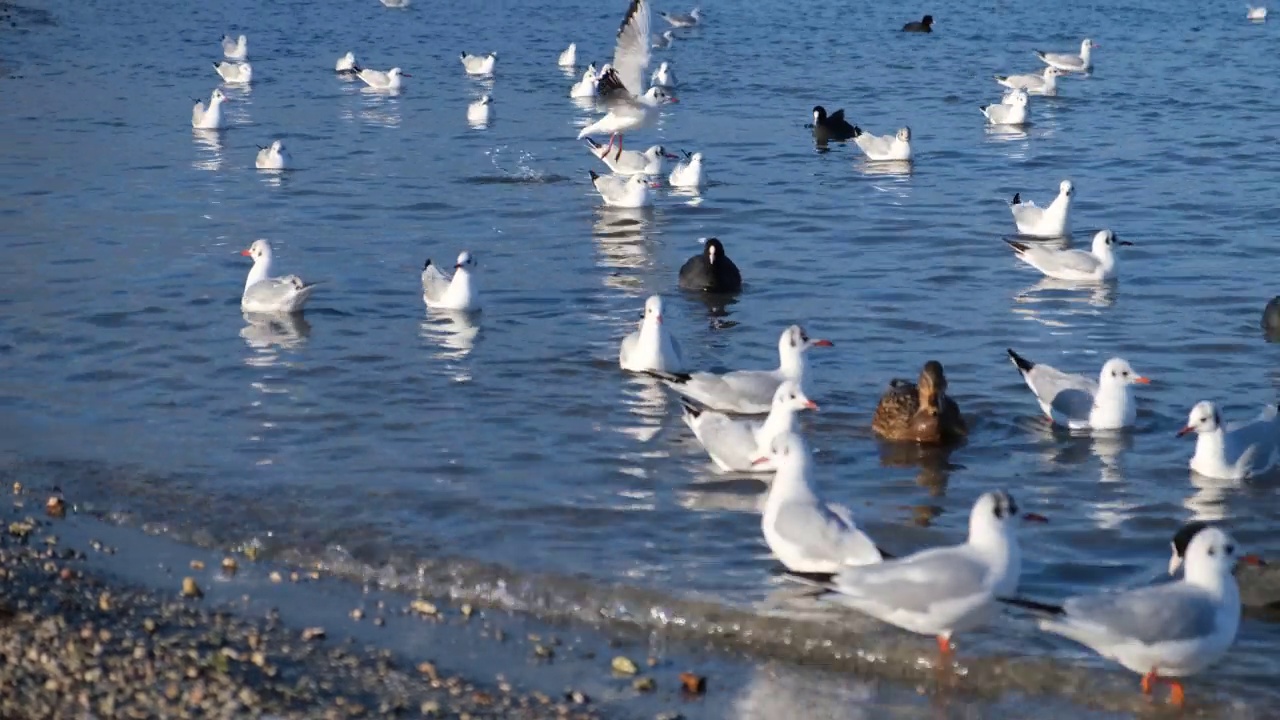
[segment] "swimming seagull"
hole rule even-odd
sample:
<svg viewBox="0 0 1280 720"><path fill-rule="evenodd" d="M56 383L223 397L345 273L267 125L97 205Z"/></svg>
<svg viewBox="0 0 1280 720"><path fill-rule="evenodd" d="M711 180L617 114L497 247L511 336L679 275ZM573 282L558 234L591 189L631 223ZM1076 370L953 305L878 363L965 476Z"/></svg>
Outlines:
<svg viewBox="0 0 1280 720"><path fill-rule="evenodd" d="M1124 245L1131 246L1132 242L1120 240L1111 230L1100 230L1093 238L1091 251L1075 249L1054 249L1035 244L1005 239L1018 259L1035 268L1048 277L1068 281L1098 282L1113 279L1116 272L1117 263L1115 247Z"/></svg>
<svg viewBox="0 0 1280 720"><path fill-rule="evenodd" d="M247 37L242 34L238 38L233 40L229 35L224 35L221 42L224 55L227 59L235 61L244 61L247 57Z"/></svg>
<svg viewBox="0 0 1280 720"><path fill-rule="evenodd" d="M689 14L669 14L664 12L660 12L661 17L674 27L681 28L693 27L699 25L702 19L701 13L699 8L695 7Z"/></svg>
<svg viewBox="0 0 1280 720"><path fill-rule="evenodd" d="M666 49L671 47L674 41L674 31L670 30L666 30L652 43L652 47L656 49Z"/></svg>
<svg viewBox="0 0 1280 720"><path fill-rule="evenodd" d="M781 333L778 344L780 363L776 370L742 370L719 374L707 372L681 373L651 373L666 382L677 392L712 409L736 414L765 414L771 409L774 394L781 383L788 380L794 381L803 389L806 366L805 353L810 347L831 347L833 343L824 339L811 339L800 325L792 325Z"/></svg>
<svg viewBox="0 0 1280 720"><path fill-rule="evenodd" d="M562 51L558 58L557 64L562 67L573 67L576 63L576 43L570 43L566 50Z"/></svg>
<svg viewBox="0 0 1280 720"><path fill-rule="evenodd" d="M597 72L594 64L590 64L579 81L572 86L570 92L570 97L575 98L591 98L596 96L598 83Z"/></svg>
<svg viewBox="0 0 1280 720"><path fill-rule="evenodd" d="M252 66L247 62L238 63L230 62L214 62L213 65L216 71L227 84L247 84L251 82L252 76Z"/></svg>
<svg viewBox="0 0 1280 720"><path fill-rule="evenodd" d="M663 61L651 76L651 85L667 88L676 88L678 85L678 81L669 61Z"/></svg>
<svg viewBox="0 0 1280 720"><path fill-rule="evenodd" d="M934 21L932 15L924 15L921 21L907 23L903 26L902 31L907 32L915 32L930 33L932 25Z"/></svg>
<svg viewBox="0 0 1280 720"><path fill-rule="evenodd" d="M335 62L335 72L343 74L355 74L356 70L356 58L353 52L349 51Z"/></svg>
<svg viewBox="0 0 1280 720"><path fill-rule="evenodd" d="M460 53L461 61L467 75L491 75L494 71L496 63L496 52L492 52L487 55L470 55L464 51Z"/></svg>
<svg viewBox="0 0 1280 720"><path fill-rule="evenodd" d="M292 162L281 140L274 140L270 146L264 147L260 146L256 157L255 164L256 169L285 170Z"/></svg>
<svg viewBox="0 0 1280 720"><path fill-rule="evenodd" d="M680 345L670 333L664 323L662 298L656 294L646 300L641 322L637 330L624 337L621 343L619 353L619 364L622 369L634 372L659 371L676 372L682 371L685 367Z"/></svg>
<svg viewBox="0 0 1280 720"><path fill-rule="evenodd" d="M1047 207L1041 208L1031 201L1021 200L1020 193L1016 193L1010 203L1010 209L1020 234L1031 237L1044 238L1052 238L1065 237L1069 232L1069 212L1071 200L1074 195L1074 184L1069 180L1062 180L1059 193Z"/></svg>
<svg viewBox="0 0 1280 720"><path fill-rule="evenodd" d="M1186 426L1177 433L1179 438L1191 433L1196 433L1195 451L1190 463L1191 470L1205 477L1227 480L1241 480L1257 475L1271 467L1280 437L1280 418L1276 404L1267 405L1254 420L1224 425L1220 412L1214 403L1202 400L1191 409Z"/></svg>
<svg viewBox="0 0 1280 720"><path fill-rule="evenodd" d="M1247 19L1254 21L1262 21L1266 19L1267 15L1267 7L1259 7L1247 6Z"/></svg>
<svg viewBox="0 0 1280 720"><path fill-rule="evenodd" d="M386 72L355 66L353 68L360 79L373 89L397 91L402 87L402 78L413 76L403 72L400 67L395 67Z"/></svg>
<svg viewBox="0 0 1280 720"><path fill-rule="evenodd" d="M789 428L773 436L767 446L767 456L758 459L774 464L776 471L766 497L761 520L761 527L766 543L774 555L793 575L806 576L811 580L829 581L832 575L846 568L873 565L881 562L884 556L873 541L856 526L848 507L824 502L811 485L812 465L808 449L800 436Z"/></svg>
<svg viewBox="0 0 1280 720"><path fill-rule="evenodd" d="M1045 364L1031 362L1009 348L1007 354L1035 396L1043 412L1054 424L1071 429L1114 430L1131 427L1136 419L1136 405L1133 395L1133 384L1149 384L1151 380L1137 374L1126 360L1113 357L1103 365L1097 382L1085 376L1065 373Z"/></svg>
<svg viewBox="0 0 1280 720"><path fill-rule="evenodd" d="M410 0L380 0L385 7L392 8L407 8L410 4Z"/></svg>
<svg viewBox="0 0 1280 720"><path fill-rule="evenodd" d="M869 160L876 161L910 161L912 156L910 141L910 127L900 128L895 135L877 136L868 134L855 126L853 130L852 137L855 143Z"/></svg>
<svg viewBox="0 0 1280 720"><path fill-rule="evenodd" d="M1033 51L1046 64L1067 72L1088 72L1091 68L1091 49L1099 47L1091 40L1086 38L1082 41L1079 55L1064 53L1048 53L1040 51Z"/></svg>
<svg viewBox="0 0 1280 720"><path fill-rule="evenodd" d="M717 466L728 472L773 472L777 467L771 448L773 441L781 435L796 431L795 413L802 410L818 410L818 405L806 397L800 387L792 381L784 381L774 395L769 414L763 421L733 417L721 412L705 408L686 398L681 399L683 410L682 419Z"/></svg>
<svg viewBox="0 0 1280 720"><path fill-rule="evenodd" d="M854 137L855 128L844 119L844 110L840 109L828 115L824 107L819 105L813 108L813 134L818 142L824 143L830 140L843 141Z"/></svg>
<svg viewBox="0 0 1280 720"><path fill-rule="evenodd" d="M610 175L602 176L593 171L589 171L590 178L595 188L603 200L606 206L624 208L639 208L651 206L653 201L650 188L657 185L652 183L642 174L636 174L629 177L622 177Z"/></svg>
<svg viewBox="0 0 1280 720"><path fill-rule="evenodd" d="M642 152L630 150L615 154L610 154L599 142L587 137L585 141L592 155L603 161L614 173L625 175L658 175L663 172L663 159L676 159L675 155L669 153L660 145L655 145Z"/></svg>
<svg viewBox="0 0 1280 720"><path fill-rule="evenodd" d="M1179 678L1198 674L1220 660L1234 643L1241 616L1240 590L1232 573L1240 556L1235 540L1223 530L1207 525L1194 534L1186 548L1183 578L1171 582L1128 590L1072 597L1059 606L1018 599L1005 600L1045 615L1038 623L1042 630L1071 639L1141 675L1143 694L1152 694L1156 682L1171 685L1170 703L1181 707L1185 694Z"/></svg>
<svg viewBox="0 0 1280 720"><path fill-rule="evenodd" d="M469 104L467 111L467 118L469 123L473 125L485 125L489 123L492 115L492 99L490 95L486 94L479 99Z"/></svg>
<svg viewBox="0 0 1280 720"><path fill-rule="evenodd" d="M259 239L240 254L253 258L254 264L247 276L241 303L242 311L264 313L293 313L302 311L316 284L307 285L296 275L271 277L273 259L272 250L267 240Z"/></svg>
<svg viewBox="0 0 1280 720"><path fill-rule="evenodd" d="M686 188L698 188L702 186L704 181L703 164L703 157L702 152L686 153L686 157L678 163L669 176L668 182L671 187Z"/></svg>
<svg viewBox="0 0 1280 720"><path fill-rule="evenodd" d="M582 129L578 135L579 140L593 134L610 133L610 138L606 151L617 139L619 155L622 151L623 136L627 132L649 126L659 117L661 105L678 100L658 87L652 87L642 94L643 74L650 61L650 14L647 0L632 0L627 13L618 31L613 63L604 70L599 80L598 92L609 111L604 117Z"/></svg>
<svg viewBox="0 0 1280 720"><path fill-rule="evenodd" d="M476 262L468 251L463 251L458 255L454 268L454 276L450 278L442 273L428 258L425 263L421 276L424 303L430 308L458 311L473 311L481 309L476 286L472 274Z"/></svg>
<svg viewBox="0 0 1280 720"><path fill-rule="evenodd" d="M949 656L952 651L950 640L953 634L979 628L995 616L996 598L1013 596L1020 578L1021 556L1017 533L1017 521L1045 522L1043 517L1033 513L1021 514L1013 496L1003 491L986 492L975 502L969 518L968 539L963 544L927 549L902 558L840 570L827 587L831 600L913 633L935 636L942 656Z"/></svg>
<svg viewBox="0 0 1280 720"><path fill-rule="evenodd" d="M220 89L214 89L212 93L207 107L201 100L195 100L192 115L192 125L193 129L214 130L223 129L223 118L221 108L222 103L226 101L226 97Z"/></svg>
<svg viewBox="0 0 1280 720"><path fill-rule="evenodd" d="M1027 123L1028 111L1028 93L1020 88L1011 91L1003 97L1001 103L981 106L980 109L991 125L1021 125Z"/></svg>
<svg viewBox="0 0 1280 720"><path fill-rule="evenodd" d="M999 84L1013 90L1024 90L1030 95L1057 96L1056 79L1066 73L1055 67L1050 66L1045 68L1041 74L1028 74L1007 76L1003 75L995 75L994 77Z"/></svg>
<svg viewBox="0 0 1280 720"><path fill-rule="evenodd" d="M703 244L703 251L689 258L679 270L678 284L681 289L720 294L741 291L742 281L739 269L725 251L722 241L713 237L700 239Z"/></svg>

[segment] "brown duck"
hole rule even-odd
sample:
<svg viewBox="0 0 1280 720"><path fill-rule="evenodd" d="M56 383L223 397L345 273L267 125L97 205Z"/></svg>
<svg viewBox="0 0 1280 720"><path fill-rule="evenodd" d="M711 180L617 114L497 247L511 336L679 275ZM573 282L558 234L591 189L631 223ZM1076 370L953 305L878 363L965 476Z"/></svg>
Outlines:
<svg viewBox="0 0 1280 720"><path fill-rule="evenodd" d="M942 365L936 361L929 361L923 366L917 383L899 379L893 380L877 406L872 423L873 430L880 436L888 440L924 443L943 443L955 441L967 436L967 428L956 403L946 395L947 383Z"/></svg>

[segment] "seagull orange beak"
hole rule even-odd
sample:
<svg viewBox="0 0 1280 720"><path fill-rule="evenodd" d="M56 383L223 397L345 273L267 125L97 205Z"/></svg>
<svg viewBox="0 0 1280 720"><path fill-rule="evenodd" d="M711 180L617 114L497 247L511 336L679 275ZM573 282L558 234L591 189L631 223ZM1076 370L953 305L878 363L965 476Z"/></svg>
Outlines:
<svg viewBox="0 0 1280 720"><path fill-rule="evenodd" d="M824 339L819 339L811 341L811 346L818 347L833 347L833 343L831 341Z"/></svg>
<svg viewBox="0 0 1280 720"><path fill-rule="evenodd" d="M1262 567L1267 566L1267 563L1259 556L1255 554L1246 554L1239 559L1239 563Z"/></svg>
<svg viewBox="0 0 1280 720"><path fill-rule="evenodd" d="M1194 431L1194 428L1190 426L1186 426L1180 430L1176 433L1176 437L1182 437Z"/></svg>
<svg viewBox="0 0 1280 720"><path fill-rule="evenodd" d="M239 253L243 256L251 256L251 250L249 249L245 249Z"/></svg>
<svg viewBox="0 0 1280 720"><path fill-rule="evenodd" d="M1138 376L1134 378L1133 382L1138 384L1142 384L1146 385L1151 383L1150 379L1144 376Z"/></svg>
<svg viewBox="0 0 1280 720"><path fill-rule="evenodd" d="M1049 521L1047 517L1037 513L1024 513L1023 518L1024 522L1042 523L1048 523Z"/></svg>
<svg viewBox="0 0 1280 720"><path fill-rule="evenodd" d="M767 455L756 458L751 461L751 465L754 466L762 464L768 461L769 457Z"/></svg>
<svg viewBox="0 0 1280 720"><path fill-rule="evenodd" d="M812 400L807 400L805 406L805 408L812 410L817 411L819 410L819 406Z"/></svg>

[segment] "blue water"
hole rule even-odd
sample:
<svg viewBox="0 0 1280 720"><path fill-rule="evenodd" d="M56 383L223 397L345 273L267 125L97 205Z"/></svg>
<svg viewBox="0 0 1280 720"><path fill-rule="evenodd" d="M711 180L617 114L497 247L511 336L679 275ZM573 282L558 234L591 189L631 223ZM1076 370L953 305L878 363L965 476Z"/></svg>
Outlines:
<svg viewBox="0 0 1280 720"><path fill-rule="evenodd" d="M615 351L650 293L667 295L669 324L698 368L769 367L781 329L795 321L837 347L813 352L809 390L823 411L804 420L824 493L848 503L884 545L903 549L960 539L974 498L1002 486L1053 523L1024 533L1024 591L1044 597L1150 580L1161 573L1171 533L1189 518L1223 521L1250 551L1276 554L1274 482L1211 483L1188 473L1192 442L1173 438L1195 401L1213 398L1235 419L1276 397L1276 352L1257 328L1271 282L1276 220L1273 147L1280 132L1272 26L1246 23L1243 8L1194 3L982 4L797 9L783 2L707 5L707 23L655 57L673 61L683 85L657 127L626 142L704 152L710 185L697 197L661 189L651 212L605 211L586 177L601 167L573 137L595 114L573 104L555 56L573 39L581 61L605 62L625 4L562 0L387 10L375 2L162 4L96 0L46 4L52 23L27 13L0 38L0 288L0 446L11 469L46 474L95 507L210 543L258 543L282 557L317 558L389 581L410 578L462 595L483 592L530 611L610 618L702 613L696 601L749 610L777 587L754 511L759 481L715 473L663 389L618 371ZM1044 204L1064 177L1075 182L1074 243L1107 226L1129 240L1116 286L1090 291L1046 286L1000 242L1015 231L1005 202L1017 191ZM1076 438L1048 432L1004 348L1065 369L1091 373L1119 354L1155 382L1139 391L1139 428L1121 438ZM882 448L869 433L870 414L885 383L938 358L974 432L967 446L942 456ZM1093 76L1061 79L1058 99L1032 99L1032 126L1015 134L989 132L977 107L1001 97L991 75L1039 70L1033 49L1073 51L1085 35L1098 42ZM252 322L237 307L248 262L238 252L259 236L274 243L279 270L322 282L302 321ZM804 126L817 103L880 135L909 124L916 158L911 173L879 174L845 144L817 153ZM425 311L417 274L427 256L445 263L465 248L477 255L485 311L467 321ZM1277 629L1247 620L1236 648L1201 684L1245 699L1269 697ZM721 237L748 284L735 303L711 307L676 290L676 271L706 235ZM252 89L227 88L230 129L210 137L189 130L191 98L208 98L224 32L249 34ZM1051 657L1064 668L1112 666L1011 618L1001 630L973 636L973 653ZM411 73L400 96L372 95L332 74L333 61L350 48L365 66ZM279 176L252 169L257 145L284 138L298 168ZM492 82L464 77L458 51L500 53ZM486 92L496 99L492 126L469 128L465 105ZM938 20L929 37L894 31L926 10Z"/></svg>

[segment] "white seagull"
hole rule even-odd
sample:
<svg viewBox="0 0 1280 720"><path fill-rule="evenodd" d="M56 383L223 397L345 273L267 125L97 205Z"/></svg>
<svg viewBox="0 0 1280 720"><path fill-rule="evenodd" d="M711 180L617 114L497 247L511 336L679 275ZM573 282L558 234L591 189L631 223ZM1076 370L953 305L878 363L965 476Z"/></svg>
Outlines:
<svg viewBox="0 0 1280 720"><path fill-rule="evenodd" d="M1042 630L1071 639L1141 675L1143 694L1151 694L1157 682L1171 685L1171 704L1182 706L1185 694L1179 678L1198 674L1220 660L1234 643L1241 617L1241 600L1233 569L1241 558L1235 541L1223 530L1207 525L1194 534L1187 546L1182 578L1171 582L1123 591L1072 597L1059 606L1014 599L1010 602L1048 615L1037 623Z"/></svg>
<svg viewBox="0 0 1280 720"><path fill-rule="evenodd" d="M562 67L573 67L576 63L576 43L570 43L566 50L562 51L558 58L557 64Z"/></svg>
<svg viewBox="0 0 1280 720"><path fill-rule="evenodd" d="M874 161L910 161L912 156L910 141L911 134L909 126L899 129L895 135L877 136L871 135L855 126L852 132L852 136L854 141L868 159Z"/></svg>
<svg viewBox="0 0 1280 720"><path fill-rule="evenodd" d="M287 169L292 164L291 159L286 150L282 140L274 140L269 147L260 147L255 160L255 167L258 169L281 170Z"/></svg>
<svg viewBox="0 0 1280 720"><path fill-rule="evenodd" d="M1040 74L1004 75L993 76L999 84L1013 90L1025 90L1028 94L1046 96L1057 96L1057 90L1056 79L1066 73L1056 67L1048 66Z"/></svg>
<svg viewBox="0 0 1280 720"><path fill-rule="evenodd" d="M213 89L207 108L204 102L196 99L192 113L192 125L193 129L214 130L223 129L223 118L221 106L227 99L220 89Z"/></svg>
<svg viewBox="0 0 1280 720"><path fill-rule="evenodd" d="M663 61L651 76L651 85L656 86L673 89L678 86L678 81L673 69L668 61Z"/></svg>
<svg viewBox="0 0 1280 720"><path fill-rule="evenodd" d="M479 99L469 104L467 111L467 118L469 123L473 125L487 125L490 121L492 113L492 99L490 95L486 94Z"/></svg>
<svg viewBox="0 0 1280 720"><path fill-rule="evenodd" d="M602 151L603 145L590 138L586 138L585 141L592 155L603 161L614 173L625 175L660 175L663 171L663 159L676 159L676 156L669 153L660 145L655 145L643 152L631 150L625 151L618 154L611 154L606 149Z"/></svg>
<svg viewBox="0 0 1280 720"><path fill-rule="evenodd" d="M1192 408L1186 426L1176 434L1180 437L1196 432L1195 452L1190 462L1191 470L1205 477L1228 480L1241 480L1254 476L1271 467L1280 439L1280 418L1276 404L1267 405L1258 417L1250 421L1224 425L1219 410L1213 402L1201 401Z"/></svg>
<svg viewBox="0 0 1280 720"><path fill-rule="evenodd" d="M766 543L776 558L793 574L824 580L845 568L879 564L883 557L875 542L857 527L847 506L825 503L814 491L811 483L812 465L808 449L800 436L788 429L770 440L765 459L776 465L776 472L768 490L762 514L761 526Z"/></svg>
<svg viewBox="0 0 1280 720"><path fill-rule="evenodd" d="M227 59L235 61L244 61L247 57L247 37L241 33L237 39L233 39L228 35L224 35L221 42L224 55Z"/></svg>
<svg viewBox="0 0 1280 720"><path fill-rule="evenodd" d="M673 336L668 332L663 321L663 302L661 296L653 295L646 300L642 319L638 329L625 337L621 342L619 354L619 364L622 369L633 372L661 371L672 372L681 372L685 367L680 346Z"/></svg>
<svg viewBox="0 0 1280 720"><path fill-rule="evenodd" d="M800 325L792 325L781 333L778 345L780 364L776 370L740 370L721 374L706 372L682 373L653 373L679 393L712 409L737 414L765 414L771 409L773 398L779 385L788 380L795 382L803 389L806 366L805 352L812 347L832 347L832 342L824 339L810 339Z"/></svg>
<svg viewBox="0 0 1280 720"><path fill-rule="evenodd" d="M668 181L670 186L682 188L700 188L704 183L703 160L702 152L686 153L686 158L680 161L670 174Z"/></svg>
<svg viewBox="0 0 1280 720"><path fill-rule="evenodd" d="M657 120L662 104L678 102L660 87L653 87L641 94L643 86L643 74L650 61L650 14L647 0L633 0L618 32L613 63L602 71L597 90L609 112L599 120L583 128L578 135L579 140L593 134L608 133L610 138L607 148L611 148L616 138L621 154L623 137L626 132L648 126Z"/></svg>
<svg viewBox="0 0 1280 720"><path fill-rule="evenodd" d="M1028 93L1020 88L1009 92L1002 99L1001 103L982 106L980 108L990 125L1022 125L1027 123L1028 115Z"/></svg>
<svg viewBox="0 0 1280 720"><path fill-rule="evenodd" d="M268 313L294 313L302 311L316 284L307 285L296 275L271 277L273 257L270 245L266 239L259 239L240 254L253 258L254 264L248 274L243 292L241 307L243 312Z"/></svg>
<svg viewBox="0 0 1280 720"><path fill-rule="evenodd" d="M355 74L357 62L353 52L349 51L335 62L335 72L342 74Z"/></svg>
<svg viewBox="0 0 1280 720"><path fill-rule="evenodd" d="M702 19L700 8L695 7L689 14L670 14L663 12L660 13L661 17L674 27L681 28L693 27L699 25Z"/></svg>
<svg viewBox="0 0 1280 720"><path fill-rule="evenodd" d="M496 63L496 52L492 52L487 55L472 55L465 52L460 52L460 57L466 74L471 75L489 75L493 74Z"/></svg>
<svg viewBox="0 0 1280 720"><path fill-rule="evenodd" d="M1266 7L1259 7L1247 6L1247 19L1254 21L1261 21L1266 19L1268 11Z"/></svg>
<svg viewBox="0 0 1280 720"><path fill-rule="evenodd" d="M670 30L666 30L652 43L652 47L656 49L663 49L670 48L674 41L674 31Z"/></svg>
<svg viewBox="0 0 1280 720"><path fill-rule="evenodd" d="M1121 358L1112 358L1103 365L1097 383L1086 376L1065 373L1045 364L1031 362L1009 348L1007 352L1036 398L1043 412L1054 424L1072 429L1115 430L1132 426L1136 419L1136 406L1133 394L1133 384L1150 384L1150 380L1134 372L1129 363Z"/></svg>
<svg viewBox="0 0 1280 720"><path fill-rule="evenodd" d="M215 70L227 84L247 84L251 82L252 78L252 67L250 63L246 62L232 62L225 61L213 63Z"/></svg>
<svg viewBox="0 0 1280 720"><path fill-rule="evenodd" d="M653 199L651 189L657 185L649 181L645 175L637 174L629 176L599 175L593 171L589 171L592 184L600 195L606 206L624 208L640 208L652 205Z"/></svg>
<svg viewBox="0 0 1280 720"><path fill-rule="evenodd" d="M572 86L570 92L570 97L575 98L594 98L597 94L597 88L598 82L597 71L594 64L590 64L579 81Z"/></svg>
<svg viewBox="0 0 1280 720"><path fill-rule="evenodd" d="M404 72L398 67L392 68L386 72L353 66L357 76L371 88L381 90L398 91L402 85L402 78L413 76Z"/></svg>
<svg viewBox="0 0 1280 720"><path fill-rule="evenodd" d="M771 472L777 469L770 447L773 440L781 435L796 431L796 412L807 409L817 411L818 405L806 397L798 384L788 380L780 384L774 396L768 416L763 420L733 417L725 413L704 408L686 398L681 398L683 409L682 419L717 466L728 472Z"/></svg>
<svg viewBox="0 0 1280 720"><path fill-rule="evenodd" d="M954 633L971 631L985 624L997 614L996 598L1011 596L1017 589L1021 567L1021 557L1015 520L1044 521L1044 517L1031 513L1021 515L1013 497L1003 490L981 494L974 505L969 518L968 540L964 544L927 549L905 557L838 571L831 584L832 599L882 621L917 634L935 636L941 653L946 656L952 652L950 640Z"/></svg>
<svg viewBox="0 0 1280 720"><path fill-rule="evenodd" d="M1048 53L1040 51L1035 51L1036 55L1046 64L1064 71L1082 73L1087 72L1092 68L1091 55L1091 49L1100 47L1091 40L1086 38L1082 41L1079 55L1064 53Z"/></svg>
<svg viewBox="0 0 1280 720"><path fill-rule="evenodd" d="M475 311L480 309L480 303L472 272L477 263L468 251L463 251L458 256L454 267L455 271L452 279L444 274L427 258L421 276L424 303L430 308L458 311Z"/></svg>
<svg viewBox="0 0 1280 720"><path fill-rule="evenodd" d="M1040 238L1056 238L1066 236L1069 232L1069 211L1075 187L1070 180L1064 180L1060 183L1058 196L1046 207L1041 208L1031 201L1023 201L1017 192L1010 202L1010 208L1018 230L1022 235Z"/></svg>
<svg viewBox="0 0 1280 720"><path fill-rule="evenodd" d="M1014 251L1017 258L1051 278L1069 281L1097 282L1109 280L1115 277L1117 261L1115 251L1116 246L1132 246L1132 242L1121 240L1110 230L1100 230L1093 238L1091 251L1076 249L1055 249L1008 239L1004 240Z"/></svg>

